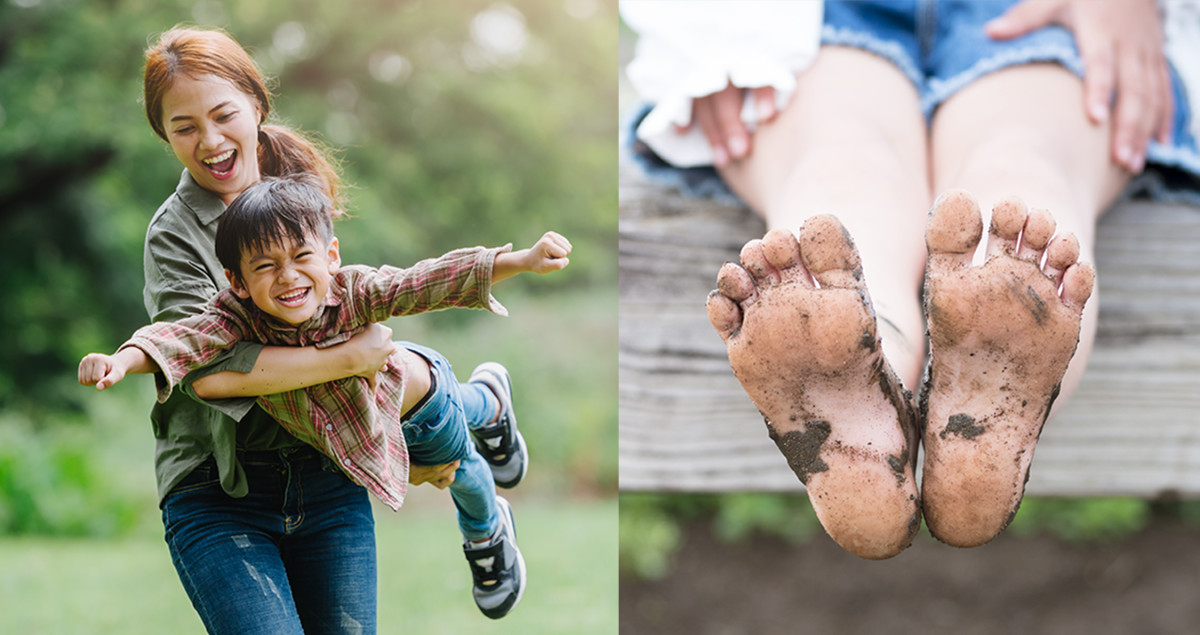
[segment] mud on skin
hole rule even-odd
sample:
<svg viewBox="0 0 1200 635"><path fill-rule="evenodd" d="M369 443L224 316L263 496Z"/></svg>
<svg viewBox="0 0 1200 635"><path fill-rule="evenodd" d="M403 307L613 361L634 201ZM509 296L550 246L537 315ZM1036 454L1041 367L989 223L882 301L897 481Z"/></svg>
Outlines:
<svg viewBox="0 0 1200 635"><path fill-rule="evenodd" d="M922 492L926 523L933 535L947 544L965 547L986 543L1011 522L1023 494L1036 443L1078 341L1082 308L1091 293L1094 276L1091 266L1078 262L1079 244L1070 234L1055 236L1055 223L1048 211L1030 210L1017 199L1002 200L993 210L985 264L975 267L971 260L984 232L977 203L966 192L952 191L939 198L929 216L925 298L931 356L921 400L926 457Z"/></svg>
<svg viewBox="0 0 1200 635"><path fill-rule="evenodd" d="M727 262L718 276L717 291L709 296L707 309L710 320L725 343L733 372L767 423L769 435L806 488L819 519L831 537L850 552L865 558L892 557L911 543L914 516L919 520L919 504L913 472L913 447L917 425L911 398L884 359L858 253L840 223L830 215L810 218L796 235L776 229L742 249L741 266Z"/></svg>

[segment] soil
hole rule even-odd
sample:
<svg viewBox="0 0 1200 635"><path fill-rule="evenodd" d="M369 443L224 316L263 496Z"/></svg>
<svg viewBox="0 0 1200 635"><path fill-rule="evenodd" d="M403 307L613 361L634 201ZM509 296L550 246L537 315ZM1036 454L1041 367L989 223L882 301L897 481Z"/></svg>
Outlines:
<svg viewBox="0 0 1200 635"><path fill-rule="evenodd" d="M922 532L912 547L889 561L866 561L847 554L823 534L799 546L775 537L757 536L729 544L713 536L706 520L686 525L683 544L667 579L646 582L622 575L620 590L620 632L627 635L855 634L894 635L951 633L957 635L1153 635L1200 634L1200 530L1169 520L1156 520L1139 533L1116 542L1075 544L1046 535L1024 536L1004 534L981 548L958 549L942 545Z"/></svg>

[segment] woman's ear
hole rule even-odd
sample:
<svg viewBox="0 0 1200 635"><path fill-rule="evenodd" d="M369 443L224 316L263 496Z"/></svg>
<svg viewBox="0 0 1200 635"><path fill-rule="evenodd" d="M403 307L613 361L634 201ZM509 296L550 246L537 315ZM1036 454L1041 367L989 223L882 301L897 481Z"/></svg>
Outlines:
<svg viewBox="0 0 1200 635"><path fill-rule="evenodd" d="M230 284L231 289L236 296L242 299L246 299L250 297L249 291L242 282L231 270L227 269L224 272Z"/></svg>

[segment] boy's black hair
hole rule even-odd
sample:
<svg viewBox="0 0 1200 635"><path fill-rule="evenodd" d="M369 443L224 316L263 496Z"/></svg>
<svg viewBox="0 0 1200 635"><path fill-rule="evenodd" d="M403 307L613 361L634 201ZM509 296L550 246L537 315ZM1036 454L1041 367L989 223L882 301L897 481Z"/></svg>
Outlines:
<svg viewBox="0 0 1200 635"><path fill-rule="evenodd" d="M286 238L301 244L310 233L319 236L327 246L333 237L332 220L333 204L315 179L301 175L277 178L267 177L243 191L221 216L215 239L215 252L222 266L232 272L239 280L243 280L240 268L243 254L264 251L270 246L284 243Z"/></svg>

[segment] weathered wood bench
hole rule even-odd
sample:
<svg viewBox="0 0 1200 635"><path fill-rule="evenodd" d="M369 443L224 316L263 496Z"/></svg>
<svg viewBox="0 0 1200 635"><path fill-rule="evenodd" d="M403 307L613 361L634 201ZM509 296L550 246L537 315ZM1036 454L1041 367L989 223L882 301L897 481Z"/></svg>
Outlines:
<svg viewBox="0 0 1200 635"><path fill-rule="evenodd" d="M744 208L685 198L672 191L647 184L633 166L620 167L619 449L621 490L702 491L797 491L803 488L767 435L763 421L730 371L723 344L706 319L703 303L722 262L736 260L742 243L765 232L762 223ZM1103 218L1098 233L1100 327L1090 366L1073 399L1046 426L1034 460L1027 492L1032 495L1125 495L1141 497L1200 496L1200 208L1131 202L1119 205Z"/></svg>

